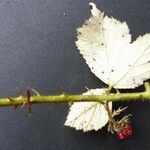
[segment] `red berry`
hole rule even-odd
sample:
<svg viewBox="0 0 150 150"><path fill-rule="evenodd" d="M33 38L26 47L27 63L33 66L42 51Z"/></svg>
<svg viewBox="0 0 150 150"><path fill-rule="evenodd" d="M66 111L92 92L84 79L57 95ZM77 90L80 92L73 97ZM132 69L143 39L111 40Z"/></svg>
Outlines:
<svg viewBox="0 0 150 150"><path fill-rule="evenodd" d="M128 130L124 129L121 131L124 136L127 137L128 135Z"/></svg>
<svg viewBox="0 0 150 150"><path fill-rule="evenodd" d="M119 138L119 139L123 140L125 137L122 132L118 132L117 134Z"/></svg>
<svg viewBox="0 0 150 150"><path fill-rule="evenodd" d="M124 128L127 129L132 130L132 127L130 123L126 123L128 124L125 124Z"/></svg>
<svg viewBox="0 0 150 150"><path fill-rule="evenodd" d="M132 134L132 130L128 130L127 132L130 137Z"/></svg>
<svg viewBox="0 0 150 150"><path fill-rule="evenodd" d="M126 123L121 131L117 132L117 136L118 134L119 139L123 140L131 136L132 134L132 127L130 123Z"/></svg>

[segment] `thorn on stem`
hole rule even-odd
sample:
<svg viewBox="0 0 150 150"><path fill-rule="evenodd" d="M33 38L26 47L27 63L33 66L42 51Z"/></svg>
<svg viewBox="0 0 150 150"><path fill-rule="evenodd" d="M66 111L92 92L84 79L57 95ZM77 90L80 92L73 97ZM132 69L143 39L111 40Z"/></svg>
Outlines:
<svg viewBox="0 0 150 150"><path fill-rule="evenodd" d="M11 103L14 102L14 99L9 97L8 98Z"/></svg>
<svg viewBox="0 0 150 150"><path fill-rule="evenodd" d="M62 95L66 96L68 94L65 92L63 92Z"/></svg>
<svg viewBox="0 0 150 150"><path fill-rule="evenodd" d="M15 102L14 101L14 99L9 97L8 98L11 103ZM13 106L14 110L15 112L18 106L16 105Z"/></svg>
<svg viewBox="0 0 150 150"><path fill-rule="evenodd" d="M66 91L65 93L66 90L65 89L61 87L60 89L60 93L62 93L62 95L67 95Z"/></svg>
<svg viewBox="0 0 150 150"><path fill-rule="evenodd" d="M40 96L41 94L34 89L32 87L31 89L36 95Z"/></svg>
<svg viewBox="0 0 150 150"><path fill-rule="evenodd" d="M27 89L27 101L26 105L27 103L28 114L31 115L32 113L32 103L30 97L31 99L31 93L29 89Z"/></svg>

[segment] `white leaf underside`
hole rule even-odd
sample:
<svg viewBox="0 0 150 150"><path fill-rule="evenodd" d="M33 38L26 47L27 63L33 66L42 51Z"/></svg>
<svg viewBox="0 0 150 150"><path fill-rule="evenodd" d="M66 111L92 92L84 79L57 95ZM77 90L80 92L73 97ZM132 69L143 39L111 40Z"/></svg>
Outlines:
<svg viewBox="0 0 150 150"><path fill-rule="evenodd" d="M66 126L69 126L74 128L77 130L83 130L84 132L88 131L101 129L101 128L107 124L108 120L108 115L106 110L103 104L101 104L97 102L76 102L70 107L70 111L67 117L67 119L65 123ZM90 94L100 95L104 94L106 89L95 89L91 90L86 93L83 94L87 95L92 95ZM112 104L113 103L109 102L109 107L111 111L112 108Z"/></svg>
<svg viewBox="0 0 150 150"><path fill-rule="evenodd" d="M131 35L129 34L129 30L127 25L125 22L121 22L113 18L110 18L106 16L97 9L95 4L91 3L90 4L92 7L91 11L92 15L83 25L83 26L77 29L77 34L78 32L76 44L80 52L86 61L92 72L100 79L107 84L114 87L119 89L122 88L134 88L144 83L142 82L150 78L150 34L146 34L142 37L141 35L135 42L131 43Z"/></svg>

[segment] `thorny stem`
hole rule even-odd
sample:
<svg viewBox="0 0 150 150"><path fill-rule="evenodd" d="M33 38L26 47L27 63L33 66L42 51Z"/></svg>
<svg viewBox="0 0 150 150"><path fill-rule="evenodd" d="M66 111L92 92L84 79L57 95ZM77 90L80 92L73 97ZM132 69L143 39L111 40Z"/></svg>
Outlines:
<svg viewBox="0 0 150 150"><path fill-rule="evenodd" d="M77 102L90 101L94 101L102 103L110 102L110 101L114 102L121 101L132 101L141 100L150 101L150 83L145 82L147 83L143 84L145 85L145 91L141 92L129 93L114 93L101 95L71 95L63 93L64 94L58 95L48 95L46 96L38 94L34 96L31 96L28 92L27 96L22 96L10 98L0 98L0 107L7 106L13 106L24 105L24 104L28 105L28 108L31 109L30 105L34 104L49 103L62 103Z"/></svg>

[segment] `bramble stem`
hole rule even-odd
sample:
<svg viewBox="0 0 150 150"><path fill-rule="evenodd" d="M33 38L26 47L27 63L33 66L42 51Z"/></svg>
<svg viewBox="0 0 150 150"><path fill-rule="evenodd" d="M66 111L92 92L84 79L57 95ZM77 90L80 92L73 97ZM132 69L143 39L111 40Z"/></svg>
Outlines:
<svg viewBox="0 0 150 150"><path fill-rule="evenodd" d="M102 96L96 95L71 95L67 94L55 95L50 95L46 96L42 95L31 96L30 98L30 104L34 104L49 103L64 103L75 102L92 101L96 101L102 103L112 101L112 102L123 101L132 101L141 100L150 101L150 83L146 82L144 85L145 87L145 91L141 92L129 93L115 93L100 95ZM27 104L29 103L29 97L27 100L27 97L23 96L18 96L20 97L6 98L0 98L0 107L7 106L16 106L20 105Z"/></svg>

